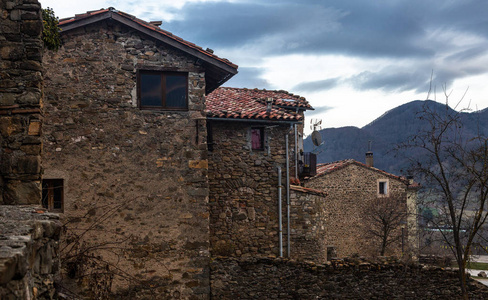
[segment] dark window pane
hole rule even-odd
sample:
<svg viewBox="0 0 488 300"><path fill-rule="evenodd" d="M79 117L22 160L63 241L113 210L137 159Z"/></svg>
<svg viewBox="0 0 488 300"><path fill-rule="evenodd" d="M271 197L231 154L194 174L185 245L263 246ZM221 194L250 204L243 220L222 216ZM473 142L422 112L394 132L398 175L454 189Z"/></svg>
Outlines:
<svg viewBox="0 0 488 300"><path fill-rule="evenodd" d="M63 179L43 179L42 186L42 203L43 207L48 208L46 209L53 210L62 211L63 207Z"/></svg>
<svg viewBox="0 0 488 300"><path fill-rule="evenodd" d="M42 206L47 209L49 209L49 201L48 184L45 182L43 182L42 187Z"/></svg>
<svg viewBox="0 0 488 300"><path fill-rule="evenodd" d="M63 192L63 181L61 180L53 180L53 205L54 209L60 209L62 208Z"/></svg>
<svg viewBox="0 0 488 300"><path fill-rule="evenodd" d="M187 102L186 98L187 92L187 80L186 76L180 76L166 75L166 107L177 108L187 108Z"/></svg>
<svg viewBox="0 0 488 300"><path fill-rule="evenodd" d="M140 96L141 106L162 106L161 79L161 75L157 74L146 74L142 73L140 76Z"/></svg>
<svg viewBox="0 0 488 300"><path fill-rule="evenodd" d="M251 135L252 149L255 150L262 150L263 148L263 132L262 128L252 128L251 131Z"/></svg>
<svg viewBox="0 0 488 300"><path fill-rule="evenodd" d="M379 194L386 194L386 182L379 182Z"/></svg>

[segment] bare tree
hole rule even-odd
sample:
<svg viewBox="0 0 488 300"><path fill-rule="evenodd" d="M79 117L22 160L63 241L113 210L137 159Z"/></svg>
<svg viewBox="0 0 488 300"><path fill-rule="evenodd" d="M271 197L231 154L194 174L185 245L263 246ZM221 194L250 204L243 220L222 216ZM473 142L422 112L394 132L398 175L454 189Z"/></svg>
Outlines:
<svg viewBox="0 0 488 300"><path fill-rule="evenodd" d="M144 280L127 272L121 262L124 257L132 257L141 265L146 266L145 257L140 257L141 249L141 241L133 235L125 235L116 231L111 231L104 229L107 222L115 217L123 209L138 199L127 200L119 203L95 206L79 217L69 219L63 226L64 239L60 247L60 258L63 269L61 282L58 283L61 290L72 295L76 300L80 295L93 299L124 298L133 298L130 294L133 285L155 298L157 288L168 285L167 279ZM117 282L129 287L123 292L123 296L114 293L111 288ZM94 240L93 236L105 236L103 240ZM97 215L96 211L101 211ZM78 284L73 285L73 281ZM83 284L83 288L79 289Z"/></svg>
<svg viewBox="0 0 488 300"><path fill-rule="evenodd" d="M421 179L423 186L429 190L423 196L424 206L434 208L440 213L433 221L436 232L440 234L456 260L459 270L458 276L463 298L468 299L467 279L465 271L472 247L477 241L487 219L486 204L488 196L488 141L481 129L468 131L462 120L464 110L457 111L449 108L449 94L444 90L446 105L441 110L438 105L425 105L422 111L418 113L419 121L427 123L426 129L417 133L406 143L400 146L416 156L411 158L413 170Z"/></svg>
<svg viewBox="0 0 488 300"><path fill-rule="evenodd" d="M388 248L391 244L400 242L405 233L403 229L406 223L407 212L406 201L406 197L396 194L392 194L387 197L379 197L370 202L365 208L363 221L366 232L369 237L374 240L379 247L379 252L381 256L384 256Z"/></svg>

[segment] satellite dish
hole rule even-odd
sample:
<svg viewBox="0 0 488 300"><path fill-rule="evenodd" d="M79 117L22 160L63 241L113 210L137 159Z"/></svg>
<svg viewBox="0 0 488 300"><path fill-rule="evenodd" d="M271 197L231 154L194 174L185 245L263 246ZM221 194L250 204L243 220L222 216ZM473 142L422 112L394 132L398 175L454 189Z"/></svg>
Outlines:
<svg viewBox="0 0 488 300"><path fill-rule="evenodd" d="M316 130L315 129L312 133L312 141L315 146L320 146L322 143L323 142L322 139L320 132Z"/></svg>

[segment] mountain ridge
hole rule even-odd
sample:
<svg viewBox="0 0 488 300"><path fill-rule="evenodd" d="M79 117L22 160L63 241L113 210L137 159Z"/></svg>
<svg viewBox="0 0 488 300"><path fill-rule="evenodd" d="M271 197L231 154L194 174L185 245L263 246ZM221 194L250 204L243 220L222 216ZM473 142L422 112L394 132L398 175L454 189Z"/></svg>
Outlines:
<svg viewBox="0 0 488 300"><path fill-rule="evenodd" d="M320 130L324 144L318 148L313 145L310 136L304 140L304 148L306 152L316 152L318 163L332 162L347 159L354 159L361 162L365 162L365 154L368 150L369 141L372 141L372 149L375 167L397 175L406 175L410 163L404 158L399 158L394 151L395 146L401 143L422 130L426 130L427 123L420 120L417 115L423 110L427 109L441 113L444 109L451 113L455 111L448 105L431 100L414 100L387 111L379 117L361 128L352 126L348 126L336 128L327 128ZM488 108L479 111L469 112L459 112L465 131L467 135L476 135L478 131L484 134L488 133Z"/></svg>

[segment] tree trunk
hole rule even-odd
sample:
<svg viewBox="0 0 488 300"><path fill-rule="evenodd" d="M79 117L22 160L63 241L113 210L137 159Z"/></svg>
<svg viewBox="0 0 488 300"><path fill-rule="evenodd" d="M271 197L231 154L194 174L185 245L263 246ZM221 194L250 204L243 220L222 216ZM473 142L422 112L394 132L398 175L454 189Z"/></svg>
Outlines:
<svg viewBox="0 0 488 300"><path fill-rule="evenodd" d="M462 295L462 299L468 300L469 299L468 295L466 275L465 270L466 272L465 266L465 262L462 258L459 262L458 260L458 265L459 269L458 270L458 274L460 282L461 291Z"/></svg>
<svg viewBox="0 0 488 300"><path fill-rule="evenodd" d="M388 237L386 231L383 235L382 241L382 245L380 255L382 256L386 255L385 254L387 243L387 239Z"/></svg>

